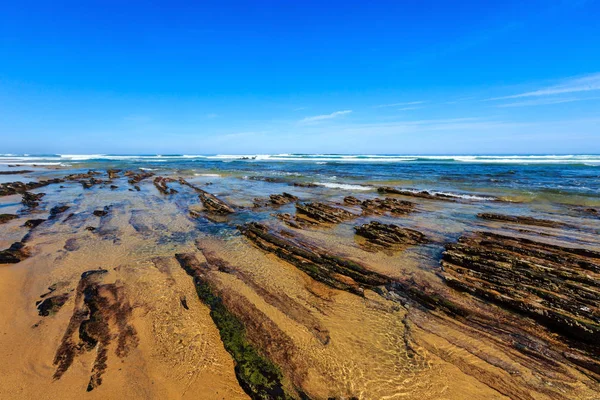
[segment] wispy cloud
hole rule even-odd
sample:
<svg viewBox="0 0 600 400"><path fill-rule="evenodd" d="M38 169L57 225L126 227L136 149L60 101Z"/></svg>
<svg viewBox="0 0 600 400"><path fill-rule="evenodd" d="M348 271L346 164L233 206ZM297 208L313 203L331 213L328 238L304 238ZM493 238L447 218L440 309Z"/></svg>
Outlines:
<svg viewBox="0 0 600 400"><path fill-rule="evenodd" d="M492 98L488 100L499 100L532 97L548 96L572 93L586 92L600 90L600 72L587 75L568 79L559 84L543 88L536 90L513 95Z"/></svg>
<svg viewBox="0 0 600 400"><path fill-rule="evenodd" d="M545 98L523 101L501 104L496 106L501 108L510 107L524 107L528 106L549 105L566 103L573 102L591 100L596 100L600 99L600 97L588 97L584 98Z"/></svg>
<svg viewBox="0 0 600 400"><path fill-rule="evenodd" d="M399 106L408 106L417 105L425 103L425 101L413 101L409 102L403 102L387 104L383 104L374 106L374 108L396 107Z"/></svg>
<svg viewBox="0 0 600 400"><path fill-rule="evenodd" d="M422 109L424 107L401 107L403 108L399 108L398 111L406 111Z"/></svg>
<svg viewBox="0 0 600 400"><path fill-rule="evenodd" d="M209 119L213 119L218 117L219 115L215 113L210 113L205 115L205 118Z"/></svg>
<svg viewBox="0 0 600 400"><path fill-rule="evenodd" d="M316 122L335 118L344 115L352 113L352 110L342 110L344 111L339 111L333 112L329 114L320 115L309 117L307 117L301 120L300 123L312 123Z"/></svg>

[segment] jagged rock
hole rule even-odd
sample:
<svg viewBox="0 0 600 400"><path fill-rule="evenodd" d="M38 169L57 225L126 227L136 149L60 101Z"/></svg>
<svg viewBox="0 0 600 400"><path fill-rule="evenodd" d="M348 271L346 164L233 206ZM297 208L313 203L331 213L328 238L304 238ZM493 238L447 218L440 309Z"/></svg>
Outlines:
<svg viewBox="0 0 600 400"><path fill-rule="evenodd" d="M295 182L294 181L293 186L299 187L310 188L318 187L319 186L313 183L312 183Z"/></svg>
<svg viewBox="0 0 600 400"><path fill-rule="evenodd" d="M110 208L110 206L106 206L101 210L94 210L92 214L95 216L100 217L102 217L108 215Z"/></svg>
<svg viewBox="0 0 600 400"><path fill-rule="evenodd" d="M91 170L90 170L86 173L71 174L64 177L65 180L78 181L82 180L91 179L95 176L96 176L102 173L99 172Z"/></svg>
<svg viewBox="0 0 600 400"><path fill-rule="evenodd" d="M13 175L31 173L35 171L31 170L13 170L11 171L0 171L0 175Z"/></svg>
<svg viewBox="0 0 600 400"><path fill-rule="evenodd" d="M60 309L66 302L70 297L68 293L64 293L64 294L48 297L42 301L35 302L38 310L38 315L46 317L54 314L60 310Z"/></svg>
<svg viewBox="0 0 600 400"><path fill-rule="evenodd" d="M45 193L38 193L24 192L22 195L22 204L26 206L27 208L31 209L36 208L39 204L40 200L45 196Z"/></svg>
<svg viewBox="0 0 600 400"><path fill-rule="evenodd" d="M10 221L18 218L18 215L14 214L0 214L0 224L2 224L6 223Z"/></svg>
<svg viewBox="0 0 600 400"><path fill-rule="evenodd" d="M257 208L271 206L279 206L294 202L299 199L295 196L285 192L284 191L281 195L275 194L270 195L268 199L254 198L254 207Z"/></svg>
<svg viewBox="0 0 600 400"><path fill-rule="evenodd" d="M383 248L392 248L401 246L421 244L427 242L425 235L413 229L403 228L393 224L385 224L374 221L370 222L370 223L358 226L354 228L357 235L364 237L372 246Z"/></svg>
<svg viewBox="0 0 600 400"><path fill-rule="evenodd" d="M383 214L387 212L396 215L405 215L415 210L415 204L409 201L390 198L379 199L379 198L369 199L362 201L352 196L348 196L344 198L344 203L348 205L359 205L362 209L364 214Z"/></svg>
<svg viewBox="0 0 600 400"><path fill-rule="evenodd" d="M182 178L179 179L180 184L185 185L191 188L197 192L207 212L211 213L224 215L234 213L235 209L231 206L225 202L219 199L215 196L201 189L196 186L191 184Z"/></svg>
<svg viewBox="0 0 600 400"><path fill-rule="evenodd" d="M489 213L479 213L476 217L483 219L495 221L515 223L516 224L532 225L536 226L547 227L559 228L570 227L570 226L562 222L550 220L542 219L535 218L526 216L515 216L499 214Z"/></svg>
<svg viewBox="0 0 600 400"><path fill-rule="evenodd" d="M136 184L143 180L148 178L154 176L154 174L150 172L144 171L139 172L131 171L126 171L123 176L129 177L128 182L132 185L133 185L135 189L139 191L140 190L138 186Z"/></svg>
<svg viewBox="0 0 600 400"><path fill-rule="evenodd" d="M88 179L90 180L81 180L80 182L82 185L84 189L89 189L95 185L101 184L106 182L104 180L93 178Z"/></svg>
<svg viewBox="0 0 600 400"><path fill-rule="evenodd" d="M177 190L168 187L167 184L169 182L174 182L175 180L171 178L167 178L159 176L157 176L154 180L153 182L155 186L159 191L160 192L165 195L170 194L174 194L178 192Z"/></svg>
<svg viewBox="0 0 600 400"><path fill-rule="evenodd" d="M311 226L315 226L319 224L311 219L305 218L300 215L292 215L288 213L279 213L275 214L276 218L282 221L287 225L294 228L298 229L302 229Z"/></svg>
<svg viewBox="0 0 600 400"><path fill-rule="evenodd" d="M0 184L0 196L4 196L18 194L23 194L28 191L52 184L62 183L65 180L56 178L58 179L44 180L38 182L34 182L24 183L19 181L15 182L4 183Z"/></svg>
<svg viewBox="0 0 600 400"><path fill-rule="evenodd" d="M297 214L302 214L319 223L331 223L333 224L342 222L356 218L359 216L346 210L328 205L323 203L315 202L301 204L301 203L296 204L296 210Z"/></svg>
<svg viewBox="0 0 600 400"><path fill-rule="evenodd" d="M56 206L51 209L49 214L49 219L53 219L57 218L59 214L61 214L70 208L69 206L63 205L61 206Z"/></svg>
<svg viewBox="0 0 600 400"><path fill-rule="evenodd" d="M31 255L29 250L23 242L15 242L7 249L0 252L0 264L11 264L18 263L27 258Z"/></svg>
<svg viewBox="0 0 600 400"><path fill-rule="evenodd" d="M344 203L348 205L362 205L362 201L357 198L353 196L346 196L344 199Z"/></svg>
<svg viewBox="0 0 600 400"><path fill-rule="evenodd" d="M34 228L47 220L43 219L29 219L31 220L27 220L24 224L25 227Z"/></svg>
<svg viewBox="0 0 600 400"><path fill-rule="evenodd" d="M398 189L391 187L380 187L377 189L379 193L388 194L395 194L419 198L438 200L455 201L456 199L451 196L440 193L433 193L426 191L418 191L404 190Z"/></svg>
<svg viewBox="0 0 600 400"><path fill-rule="evenodd" d="M363 288L372 288L391 282L390 278L373 271L356 262L332 255L326 251L283 236L278 233L271 231L264 225L257 223L251 223L238 227L240 232L259 248L272 253L295 266L313 278L332 287L363 296Z"/></svg>
<svg viewBox="0 0 600 400"><path fill-rule="evenodd" d="M464 235L457 243L448 245L443 255L442 263L446 283L453 288L460 290L528 316L549 328L579 343L584 342L597 347L600 343L600 252L595 250L558 246L517 237L512 237L486 232Z"/></svg>
<svg viewBox="0 0 600 400"><path fill-rule="evenodd" d="M118 178L118 174L123 170L120 169L108 169L107 172L108 176L110 180L116 179Z"/></svg>

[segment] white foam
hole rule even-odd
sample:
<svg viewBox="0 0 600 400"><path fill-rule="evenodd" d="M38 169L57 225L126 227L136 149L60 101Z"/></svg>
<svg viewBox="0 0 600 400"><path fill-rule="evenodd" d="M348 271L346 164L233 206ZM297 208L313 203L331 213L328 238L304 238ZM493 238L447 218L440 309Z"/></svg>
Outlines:
<svg viewBox="0 0 600 400"><path fill-rule="evenodd" d="M337 183L323 182L315 182L314 184L316 185L334 189L353 190L368 191L373 190L373 187L360 185L350 184Z"/></svg>

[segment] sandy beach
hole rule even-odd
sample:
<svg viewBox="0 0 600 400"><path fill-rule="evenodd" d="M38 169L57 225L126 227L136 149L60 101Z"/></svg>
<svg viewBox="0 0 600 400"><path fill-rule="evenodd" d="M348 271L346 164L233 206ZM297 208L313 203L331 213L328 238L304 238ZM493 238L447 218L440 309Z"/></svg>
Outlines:
<svg viewBox="0 0 600 400"><path fill-rule="evenodd" d="M290 181L225 177L212 173L181 173L176 170L96 169L85 172L43 168L3 176L0 283L0 399L134 398L139 399L327 398L394 399L595 399L600 391L599 326L600 249L597 209L589 206L525 203L487 196L452 196L388 186L328 187Z"/></svg>

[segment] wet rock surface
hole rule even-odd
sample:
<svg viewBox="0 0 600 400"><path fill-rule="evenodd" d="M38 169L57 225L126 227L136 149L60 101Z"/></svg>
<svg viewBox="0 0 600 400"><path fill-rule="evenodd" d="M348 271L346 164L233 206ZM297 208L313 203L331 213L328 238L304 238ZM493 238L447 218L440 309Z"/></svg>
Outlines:
<svg viewBox="0 0 600 400"><path fill-rule="evenodd" d="M250 223L239 227L241 233L254 243L257 247L274 254L281 259L290 263L313 278L334 288L347 291L355 294L362 295L365 288L371 288L389 283L390 279L383 275L379 274L356 262L333 255L322 249L284 236L277 232L270 230L264 225L257 223Z"/></svg>
<svg viewBox="0 0 600 400"><path fill-rule="evenodd" d="M428 242L426 236L420 232L409 228L403 228L393 224L385 224L375 221L355 227L355 233L359 236L364 237L371 246L375 248L388 249L398 249L410 245L423 244Z"/></svg>
<svg viewBox="0 0 600 400"><path fill-rule="evenodd" d="M486 232L464 235L457 243L448 245L443 255L442 263L446 283L450 286L522 314L535 320L550 329L580 344L586 343L600 353L600 252L595 250L558 246L517 237L512 237Z"/></svg>
<svg viewBox="0 0 600 400"><path fill-rule="evenodd" d="M178 191L172 188L169 188L167 184L170 182L175 182L176 180L171 178L167 178L160 176L159 176L155 178L153 182L158 191L164 195L173 194L177 193Z"/></svg>
<svg viewBox="0 0 600 400"><path fill-rule="evenodd" d="M60 310L70 297L69 293L64 293L64 294L48 297L43 300L36 303L37 310L39 315L45 317L53 315Z"/></svg>
<svg viewBox="0 0 600 400"><path fill-rule="evenodd" d="M363 214L369 215L370 214L380 214L389 213L393 215L405 215L414 211L416 206L413 202L391 198L383 198L385 199L377 198L364 200L360 200L352 196L346 196L343 202L347 205L357 205L361 207L363 211Z"/></svg>
<svg viewBox="0 0 600 400"><path fill-rule="evenodd" d="M73 313L54 359L55 370L54 379L60 379L71 366L77 357L86 352L95 350L96 354L87 388L88 392L102 384L103 376L108 366L107 361L109 357L109 346L114 340L116 344L114 352L117 357L122 358L126 357L130 351L138 345L137 333L134 327L129 324L132 308L128 301L123 287L115 283L104 283L107 270L90 270L83 273L76 290Z"/></svg>
<svg viewBox="0 0 600 400"><path fill-rule="evenodd" d="M296 216L291 220L299 226L306 226L318 224L336 224L356 218L358 215L341 208L318 202L311 202L307 203L296 203ZM286 218L280 218L285 222L291 219Z"/></svg>
<svg viewBox="0 0 600 400"><path fill-rule="evenodd" d="M39 206L41 200L45 195L45 193L38 193L24 192L22 196L22 200L21 201L24 206L30 209L33 209Z"/></svg>
<svg viewBox="0 0 600 400"><path fill-rule="evenodd" d="M16 175L30 173L35 172L31 170L10 170L8 171L0 171L0 175Z"/></svg>
<svg viewBox="0 0 600 400"><path fill-rule="evenodd" d="M15 219L19 218L19 216L15 214L0 214L0 224L3 224Z"/></svg>
<svg viewBox="0 0 600 400"><path fill-rule="evenodd" d="M546 227L558 228L573 227L570 225L566 224L562 222L525 216L516 216L500 214L488 213L480 213L476 216L482 219L502 222L506 222L518 224L537 226Z"/></svg>
<svg viewBox="0 0 600 400"><path fill-rule="evenodd" d="M13 264L18 263L31 256L30 250L26 246L23 242L15 242L7 249L0 251L0 264Z"/></svg>
<svg viewBox="0 0 600 400"><path fill-rule="evenodd" d="M4 196L18 194L23 194L28 191L32 190L52 184L56 184L64 182L64 179L58 179L45 180L41 180L38 182L34 182L24 183L19 181L15 182L5 183L0 184L0 196Z"/></svg>
<svg viewBox="0 0 600 400"><path fill-rule="evenodd" d="M211 194L203 190L196 186L191 184L182 178L179 179L180 184L185 185L191 188L196 191L207 212L220 215L224 215L234 213L235 209L230 205Z"/></svg>
<svg viewBox="0 0 600 400"><path fill-rule="evenodd" d="M279 206L291 203L297 201L298 197L285 192L281 194L274 194L270 195L268 199L255 198L253 204L254 207L257 208L272 206Z"/></svg>
<svg viewBox="0 0 600 400"><path fill-rule="evenodd" d="M179 253L175 256L181 267L193 278L199 299L210 308L210 314L219 331L225 348L231 355L235 362L235 373L242 388L252 399L292 399L293 397L287 394L282 383L282 374L278 367L259 353L257 349L250 341L245 324L227 305L228 296L218 292L212 283L209 274L212 267L205 263L201 263L193 253ZM267 327L263 324L262 329Z"/></svg>
<svg viewBox="0 0 600 400"><path fill-rule="evenodd" d="M140 172L132 171L127 171L123 173L124 176L129 178L128 181L132 186L136 187L136 185L145 179L152 177L154 174L150 172L144 171L138 171ZM135 190L139 190L139 187L138 189Z"/></svg>

